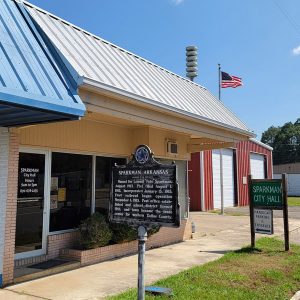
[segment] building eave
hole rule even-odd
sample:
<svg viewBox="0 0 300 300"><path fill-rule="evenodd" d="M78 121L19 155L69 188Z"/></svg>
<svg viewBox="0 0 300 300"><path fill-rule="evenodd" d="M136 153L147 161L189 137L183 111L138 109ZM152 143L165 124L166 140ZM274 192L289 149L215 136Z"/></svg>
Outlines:
<svg viewBox="0 0 300 300"><path fill-rule="evenodd" d="M235 127L207 118L191 113L179 109L150 99L109 85L102 83L86 77L82 77L80 81L80 86L78 87L85 89L101 93L102 92L110 93L113 95L121 96L128 101L129 98L135 105L139 105L143 104L153 109L159 110L165 113L181 115L181 116L189 118L191 121L204 123L210 126L217 127L224 130L224 129L244 136L248 138L255 138L256 136L253 132L245 130Z"/></svg>

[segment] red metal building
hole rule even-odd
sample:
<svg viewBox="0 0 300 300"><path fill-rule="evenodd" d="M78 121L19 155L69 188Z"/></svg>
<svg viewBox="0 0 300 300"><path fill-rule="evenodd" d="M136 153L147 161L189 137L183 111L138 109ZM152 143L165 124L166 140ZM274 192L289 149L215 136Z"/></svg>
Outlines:
<svg viewBox="0 0 300 300"><path fill-rule="evenodd" d="M273 171L272 166L272 148L254 139L237 143L235 148L208 150L192 154L191 161L189 161L189 185L190 207L190 211L205 211L220 208L221 196L223 198L224 207L237 206L243 206L248 205L248 194L247 175L252 174L253 178L259 179L266 178L272 178Z"/></svg>

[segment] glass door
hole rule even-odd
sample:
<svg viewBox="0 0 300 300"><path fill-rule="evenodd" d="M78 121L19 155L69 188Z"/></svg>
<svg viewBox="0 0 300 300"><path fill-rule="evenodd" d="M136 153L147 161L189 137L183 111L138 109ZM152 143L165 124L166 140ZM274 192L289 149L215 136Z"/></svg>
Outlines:
<svg viewBox="0 0 300 300"><path fill-rule="evenodd" d="M15 257L18 259L32 256L41 255L45 253L46 236L45 231L47 218L47 210L45 206L47 195L46 191L47 173L47 153L39 152L20 152L19 159L18 190L17 207L16 228Z"/></svg>

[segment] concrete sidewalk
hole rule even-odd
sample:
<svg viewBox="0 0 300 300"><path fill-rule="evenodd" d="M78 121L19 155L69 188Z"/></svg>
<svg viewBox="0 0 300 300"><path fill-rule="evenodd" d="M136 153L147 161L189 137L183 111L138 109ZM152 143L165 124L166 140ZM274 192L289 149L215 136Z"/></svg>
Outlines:
<svg viewBox="0 0 300 300"><path fill-rule="evenodd" d="M196 265L200 265L218 258L228 251L238 249L250 242L249 225L249 217L241 216L222 216L214 214L202 213L192 213L191 218L195 221L197 229L195 239L174 245L151 250L146 253L146 283L149 284L156 280L179 272L183 270ZM9 299L33 300L40 299L71 300L103 299L108 296L115 294L132 287L136 287L137 281L137 255L127 257L86 267L9 287L0 291L0 299ZM290 219L290 229L292 232L292 241L295 242L299 241L300 231L300 220ZM276 235L281 235L283 231L282 219L275 218L274 223L275 231Z"/></svg>

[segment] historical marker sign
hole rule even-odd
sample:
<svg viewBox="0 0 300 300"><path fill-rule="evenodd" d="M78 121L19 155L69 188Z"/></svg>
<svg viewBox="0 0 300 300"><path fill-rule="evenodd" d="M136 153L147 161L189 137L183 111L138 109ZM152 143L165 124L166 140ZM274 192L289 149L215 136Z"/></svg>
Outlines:
<svg viewBox="0 0 300 300"><path fill-rule="evenodd" d="M272 210L268 209L258 209L254 208L254 227L255 233L265 234L269 234L269 235L273 234L273 214Z"/></svg>
<svg viewBox="0 0 300 300"><path fill-rule="evenodd" d="M126 165L113 167L112 174L112 191L110 207L110 218L111 222L131 224L135 226L142 225L146 227L157 225L172 227L180 227L180 222L178 196L178 186L176 177L177 169L176 164L166 165L158 163L153 157L150 149L144 145L140 145L136 150L132 160Z"/></svg>
<svg viewBox="0 0 300 300"><path fill-rule="evenodd" d="M180 227L180 208L178 202L177 168L175 164L167 165L161 164L154 159L153 154L148 146L144 145L140 145L136 149L131 161L127 165L113 167L112 174L112 186L110 203L109 208L109 217L111 222L126 224L138 227L138 300L145 300L144 264L145 256L145 243L147 239L147 229L156 225L172 227Z"/></svg>
<svg viewBox="0 0 300 300"><path fill-rule="evenodd" d="M252 180L251 185L251 197L253 202L253 206L256 207L263 207L267 208L269 207L275 209L282 209L283 207L283 197L282 180Z"/></svg>

